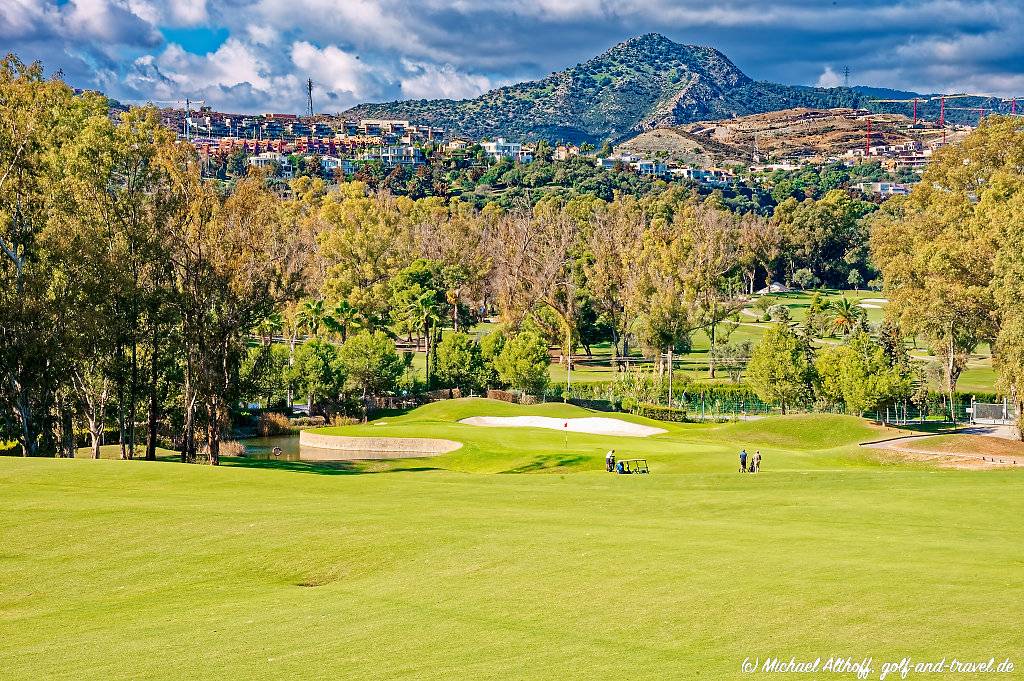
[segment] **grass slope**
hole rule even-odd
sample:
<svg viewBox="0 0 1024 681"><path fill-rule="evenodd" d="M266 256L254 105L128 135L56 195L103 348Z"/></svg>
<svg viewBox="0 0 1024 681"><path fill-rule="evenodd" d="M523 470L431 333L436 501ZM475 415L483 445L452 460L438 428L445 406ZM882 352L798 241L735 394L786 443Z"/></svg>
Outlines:
<svg viewBox="0 0 1024 681"><path fill-rule="evenodd" d="M481 475L441 471L338 475L142 462L1 458L0 463L0 668L4 679L453 679L735 679L745 656L871 655L875 660L1018 657L1024 646L1024 582L1017 577L1024 562L1024 476L1007 471L976 473L869 467L781 471L768 467L760 476L715 473L637 476L584 473L557 475ZM737 434L738 427L699 431L708 441ZM779 461L810 463L811 451L780 453ZM787 425L770 431L794 438ZM681 427L678 438L698 431Z"/></svg>

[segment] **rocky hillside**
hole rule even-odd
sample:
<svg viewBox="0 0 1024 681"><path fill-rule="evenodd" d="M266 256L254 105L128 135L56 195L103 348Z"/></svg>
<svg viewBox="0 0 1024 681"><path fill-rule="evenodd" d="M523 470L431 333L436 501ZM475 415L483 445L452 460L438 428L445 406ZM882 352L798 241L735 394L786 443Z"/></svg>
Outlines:
<svg viewBox="0 0 1024 681"><path fill-rule="evenodd" d="M757 158L761 160L802 158L820 161L865 146L868 114L848 108L824 109L795 108L718 120L663 127L641 133L615 146L615 151L662 157L678 163L704 165L748 163ZM897 144L913 140L928 146L942 138L941 128L931 123L921 123L912 127L910 118L900 114L870 114L872 125L871 144ZM949 131L947 138L953 140L965 133Z"/></svg>
<svg viewBox="0 0 1024 681"><path fill-rule="evenodd" d="M659 34L648 34L629 39L588 61L538 80L499 88L469 100L414 100L360 105L341 114L345 118L397 118L443 126L453 133L475 138L500 135L520 140L543 139L598 143L606 139L619 140L653 128L800 107L828 109L838 107L870 107L869 99L877 95L849 88L813 88L754 81L737 68L725 55L710 47L678 44Z"/></svg>

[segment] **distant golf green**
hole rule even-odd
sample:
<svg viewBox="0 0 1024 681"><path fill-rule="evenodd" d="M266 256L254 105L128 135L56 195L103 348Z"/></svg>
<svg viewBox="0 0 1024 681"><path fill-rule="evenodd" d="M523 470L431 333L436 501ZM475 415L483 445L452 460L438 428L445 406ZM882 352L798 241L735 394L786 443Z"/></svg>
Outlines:
<svg viewBox="0 0 1024 681"><path fill-rule="evenodd" d="M474 399L439 403L374 423L326 432L460 439L463 449L433 458L332 467L292 462L232 460L220 468L161 462L0 458L0 668L3 679L462 679L735 679L745 657L872 656L877 669L884 660L1008 657L1024 669L1024 579L1024 475L1018 470L960 471L894 463L855 445L887 434L855 418L799 416L723 425L659 424L670 432L649 438L614 438L549 430L481 427L455 423L468 415L604 416L559 404L524 407ZM650 460L650 476L617 476L602 472L605 450ZM741 446L763 451L763 473L739 475L736 454Z"/></svg>

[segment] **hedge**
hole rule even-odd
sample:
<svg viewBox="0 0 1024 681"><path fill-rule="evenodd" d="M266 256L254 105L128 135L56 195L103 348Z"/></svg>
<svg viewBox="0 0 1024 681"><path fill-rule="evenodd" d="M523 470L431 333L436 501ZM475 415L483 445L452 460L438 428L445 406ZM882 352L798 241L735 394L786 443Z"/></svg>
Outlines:
<svg viewBox="0 0 1024 681"><path fill-rule="evenodd" d="M687 411L683 409L678 409L670 407L645 403L640 403L633 409L633 413L637 415L656 420L675 422L683 422L687 421Z"/></svg>

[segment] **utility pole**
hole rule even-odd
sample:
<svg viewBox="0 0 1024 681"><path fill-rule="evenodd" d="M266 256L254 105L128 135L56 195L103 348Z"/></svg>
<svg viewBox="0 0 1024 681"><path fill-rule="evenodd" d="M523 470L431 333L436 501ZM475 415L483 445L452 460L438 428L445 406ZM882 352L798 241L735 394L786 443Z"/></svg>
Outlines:
<svg viewBox="0 0 1024 681"><path fill-rule="evenodd" d="M313 82L311 78L307 78L306 89L307 89L308 111L308 115L311 119L313 116L313 102L312 98L313 86Z"/></svg>
<svg viewBox="0 0 1024 681"><path fill-rule="evenodd" d="M844 65L844 87L849 88L849 76L850 70L848 65Z"/></svg>

